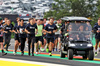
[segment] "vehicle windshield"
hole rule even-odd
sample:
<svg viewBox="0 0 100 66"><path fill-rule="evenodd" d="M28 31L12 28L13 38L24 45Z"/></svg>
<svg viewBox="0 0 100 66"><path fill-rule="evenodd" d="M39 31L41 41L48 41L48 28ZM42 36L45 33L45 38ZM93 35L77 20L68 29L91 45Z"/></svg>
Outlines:
<svg viewBox="0 0 100 66"><path fill-rule="evenodd" d="M91 40L91 36L92 32L91 33L92 28L89 22L85 23L70 23L68 27L69 40L72 41L90 41Z"/></svg>

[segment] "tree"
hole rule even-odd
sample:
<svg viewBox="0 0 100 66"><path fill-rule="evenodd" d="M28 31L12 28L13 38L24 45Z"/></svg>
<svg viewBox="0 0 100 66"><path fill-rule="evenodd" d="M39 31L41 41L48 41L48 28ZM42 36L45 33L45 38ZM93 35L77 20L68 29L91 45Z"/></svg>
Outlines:
<svg viewBox="0 0 100 66"><path fill-rule="evenodd" d="M97 7L96 14L99 18L100 16L100 0L97 1Z"/></svg>
<svg viewBox="0 0 100 66"><path fill-rule="evenodd" d="M93 18L91 17L95 16L95 12L97 12L95 10L96 4L92 3L96 0L53 0L57 3L56 4L52 4L52 8L49 12L45 13L45 17L44 15L45 18L50 17L54 17L56 19L63 18L61 17L68 16L78 16L89 17Z"/></svg>

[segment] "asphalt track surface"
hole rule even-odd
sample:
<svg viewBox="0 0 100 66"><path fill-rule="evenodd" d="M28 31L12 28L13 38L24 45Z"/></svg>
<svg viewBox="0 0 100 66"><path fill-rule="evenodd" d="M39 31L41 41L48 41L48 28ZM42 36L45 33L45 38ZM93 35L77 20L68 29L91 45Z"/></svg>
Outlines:
<svg viewBox="0 0 100 66"><path fill-rule="evenodd" d="M20 51L18 51L16 56L13 55L14 43L14 39L12 39L11 42L11 46L9 47L9 51L7 55L5 56L1 56L1 50L0 53L0 61L1 59L1 58L6 59L20 60L28 61L33 62L38 62L45 63L50 64L48 63L53 64L57 64L63 66L63 65L66 66L100 66L100 54L98 54L98 57L97 55L93 61L92 61L85 59L87 60L83 60L82 57L78 56L75 56L73 60L68 60L67 56L66 58L60 58L59 52L53 52L53 56L50 57L48 53L43 52L40 54L33 56L28 56L27 49L27 47L25 47L25 55L23 56L19 55L21 54ZM56 66L58 65L53 65Z"/></svg>

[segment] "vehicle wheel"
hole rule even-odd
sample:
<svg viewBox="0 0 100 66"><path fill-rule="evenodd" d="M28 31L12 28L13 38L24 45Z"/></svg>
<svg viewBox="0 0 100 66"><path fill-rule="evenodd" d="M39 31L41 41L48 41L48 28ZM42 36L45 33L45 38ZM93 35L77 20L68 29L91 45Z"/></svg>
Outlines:
<svg viewBox="0 0 100 66"><path fill-rule="evenodd" d="M60 53L60 57L63 58L65 58L65 54L61 52L63 51L61 49Z"/></svg>
<svg viewBox="0 0 100 66"><path fill-rule="evenodd" d="M73 51L74 50L70 49L68 51L68 59L71 60L73 59Z"/></svg>
<svg viewBox="0 0 100 66"><path fill-rule="evenodd" d="M84 54L83 59L87 59L87 55L85 55Z"/></svg>
<svg viewBox="0 0 100 66"><path fill-rule="evenodd" d="M93 50L89 50L89 52L88 56L89 60L93 60L94 58L94 54Z"/></svg>

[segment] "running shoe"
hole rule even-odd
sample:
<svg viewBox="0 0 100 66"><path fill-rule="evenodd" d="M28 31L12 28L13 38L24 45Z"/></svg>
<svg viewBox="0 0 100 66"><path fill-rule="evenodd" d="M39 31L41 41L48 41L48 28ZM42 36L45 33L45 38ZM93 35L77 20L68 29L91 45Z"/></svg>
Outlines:
<svg viewBox="0 0 100 66"><path fill-rule="evenodd" d="M39 53L41 53L41 50L39 48Z"/></svg>
<svg viewBox="0 0 100 66"><path fill-rule="evenodd" d="M22 57L24 55L24 51L22 51L21 54Z"/></svg>
<svg viewBox="0 0 100 66"><path fill-rule="evenodd" d="M38 55L38 52L36 52L36 55Z"/></svg>
<svg viewBox="0 0 100 66"><path fill-rule="evenodd" d="M57 53L57 48L55 48L55 49Z"/></svg>
<svg viewBox="0 0 100 66"><path fill-rule="evenodd" d="M34 56L34 53L31 55Z"/></svg>
<svg viewBox="0 0 100 66"><path fill-rule="evenodd" d="M44 49L42 48L41 47L41 51L44 52Z"/></svg>
<svg viewBox="0 0 100 66"><path fill-rule="evenodd" d="M8 52L8 49L5 50Z"/></svg>
<svg viewBox="0 0 100 66"><path fill-rule="evenodd" d="M52 56L52 53L49 53L50 56Z"/></svg>
<svg viewBox="0 0 100 66"><path fill-rule="evenodd" d="M2 56L6 55L8 54L4 52L3 51Z"/></svg>
<svg viewBox="0 0 100 66"><path fill-rule="evenodd" d="M60 52L60 48L58 51Z"/></svg>
<svg viewBox="0 0 100 66"><path fill-rule="evenodd" d="M16 52L14 50L13 54L16 55Z"/></svg>
<svg viewBox="0 0 100 66"><path fill-rule="evenodd" d="M97 56L97 51L95 51L95 56Z"/></svg>
<svg viewBox="0 0 100 66"><path fill-rule="evenodd" d="M25 53L21 53L21 56L25 55L23 54Z"/></svg>

